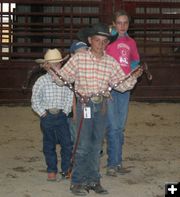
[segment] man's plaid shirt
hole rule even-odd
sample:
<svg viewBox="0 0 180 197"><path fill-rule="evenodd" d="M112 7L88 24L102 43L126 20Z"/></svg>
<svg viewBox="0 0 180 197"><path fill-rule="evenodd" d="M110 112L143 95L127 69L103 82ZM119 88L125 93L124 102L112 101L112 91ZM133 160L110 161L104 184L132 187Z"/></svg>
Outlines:
<svg viewBox="0 0 180 197"><path fill-rule="evenodd" d="M44 110L49 109L55 108L59 109L62 109L64 113L68 114L67 115L71 112L72 108L73 98L73 93L68 87L62 86L64 87L59 87L56 83L52 81L52 77L47 73L39 78L38 79L35 83L33 87L31 101L33 110L40 116L42 116L46 111Z"/></svg>
<svg viewBox="0 0 180 197"><path fill-rule="evenodd" d="M97 94L108 89L109 85L113 87L115 83L116 85L120 80L124 79L125 75L118 62L113 58L105 53L104 54L100 59L98 59L92 54L90 50L86 52L80 53L80 52L74 55L58 72L68 83L72 83L75 82L75 90L79 92L82 96L86 96L89 97L95 94ZM131 77L117 87L115 89L121 92L124 92L133 88L137 81L136 77L131 76ZM56 79L57 83L58 83L57 77Z"/></svg>

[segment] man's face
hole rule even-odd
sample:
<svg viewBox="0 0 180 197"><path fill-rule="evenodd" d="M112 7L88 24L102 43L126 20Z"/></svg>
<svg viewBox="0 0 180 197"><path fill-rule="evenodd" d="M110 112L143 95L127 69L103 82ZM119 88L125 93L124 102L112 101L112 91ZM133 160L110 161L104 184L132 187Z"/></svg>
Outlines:
<svg viewBox="0 0 180 197"><path fill-rule="evenodd" d="M98 35L94 35L94 36L88 38L88 40L91 46L91 51L95 54L102 54L106 47L109 42L108 38L105 36Z"/></svg>
<svg viewBox="0 0 180 197"><path fill-rule="evenodd" d="M120 35L124 35L127 31L129 27L129 21L128 16L124 15L117 17L116 21L115 22L115 26L117 31Z"/></svg>

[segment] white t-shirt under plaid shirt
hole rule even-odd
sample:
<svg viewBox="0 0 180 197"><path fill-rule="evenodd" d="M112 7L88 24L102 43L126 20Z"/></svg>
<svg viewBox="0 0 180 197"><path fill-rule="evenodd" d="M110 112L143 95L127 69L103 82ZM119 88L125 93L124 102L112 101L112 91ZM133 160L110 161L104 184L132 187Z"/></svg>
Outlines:
<svg viewBox="0 0 180 197"><path fill-rule="evenodd" d="M32 90L32 94L31 101L33 110L40 116L42 116L46 111L44 110L49 109L55 108L58 109L62 109L64 113L66 113L67 116L71 111L72 109L73 97L73 93L69 88L65 86L61 87L56 84L56 83L52 81L52 77L47 73L39 78L38 79L35 83Z"/></svg>
<svg viewBox="0 0 180 197"><path fill-rule="evenodd" d="M79 92L81 95L89 97L94 94L96 94L104 90L107 90L109 86L113 86L125 78L125 74L121 68L120 64L112 57L108 55L104 52L104 55L99 59L98 59L91 53L90 49L86 52L80 52L74 55L58 72L67 82L71 83L75 82L75 90ZM123 92L129 90L133 88L137 81L137 80L134 76L130 76L129 79L128 79L119 85L115 89L121 92ZM57 82L58 84L58 80L57 78Z"/></svg>

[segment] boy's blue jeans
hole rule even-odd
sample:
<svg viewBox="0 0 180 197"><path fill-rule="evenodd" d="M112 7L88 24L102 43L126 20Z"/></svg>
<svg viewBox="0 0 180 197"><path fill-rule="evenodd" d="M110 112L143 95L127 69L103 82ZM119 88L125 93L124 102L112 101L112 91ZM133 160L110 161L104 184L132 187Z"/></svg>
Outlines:
<svg viewBox="0 0 180 197"><path fill-rule="evenodd" d="M61 166L62 172L67 172L69 168L72 152L72 144L71 137L68 124L67 121L67 117L65 113L61 112L58 112L60 113L54 115L49 113L44 117L40 119L40 125L42 130L43 136L43 151L45 158L47 166L47 172L53 172L57 173L58 170L57 165L57 161L56 144L60 144L61 148L60 154L61 156Z"/></svg>
<svg viewBox="0 0 180 197"><path fill-rule="evenodd" d="M112 168L116 167L117 165L121 165L122 161L122 149L124 141L124 130L127 118L130 95L130 91L124 92L126 93L121 93L114 90L111 92L112 98L113 99L109 99L107 103L107 117L108 121L107 132L107 155L108 153L107 167Z"/></svg>
<svg viewBox="0 0 180 197"><path fill-rule="evenodd" d="M74 165L72 171L72 176L71 183L75 185L76 184L91 184L96 183L100 181L100 175L99 171L100 165L100 152L105 131L106 111L106 104L106 100L105 99L102 103L96 104L95 104L91 101L88 102L86 106L89 106L91 109L91 118L89 119L83 119L83 122L82 127L80 133L80 138L77 150L75 154L75 158ZM78 99L77 104L77 112L78 116L77 121L77 129L78 129L83 113L83 107L80 101Z"/></svg>
<svg viewBox="0 0 180 197"><path fill-rule="evenodd" d="M68 118L69 129L70 131L72 143L74 144L76 136L76 121L72 121L74 120L72 118Z"/></svg>

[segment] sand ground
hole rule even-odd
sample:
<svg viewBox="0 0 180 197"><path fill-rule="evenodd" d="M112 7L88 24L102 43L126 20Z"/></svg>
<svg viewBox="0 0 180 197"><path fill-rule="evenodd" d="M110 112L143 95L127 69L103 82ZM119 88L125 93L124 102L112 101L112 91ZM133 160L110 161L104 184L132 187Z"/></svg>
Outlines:
<svg viewBox="0 0 180 197"><path fill-rule="evenodd" d="M114 178L107 177L105 173L105 168L107 156L105 153L101 160L102 185L109 191L108 197L164 197L165 193L165 182L176 182L180 181L180 103L147 103L131 102L130 104L128 121L125 133L124 158L124 165L132 171L125 175L120 175ZM68 197L73 196L69 190L70 180L62 180L51 183L46 181L46 168L42 151L42 137L39 125L39 119L32 111L30 107L26 106L11 107L7 106L1 106L0 109L0 191L0 197ZM91 191L87 196L100 196ZM106 143L104 146L104 153L106 148Z"/></svg>

